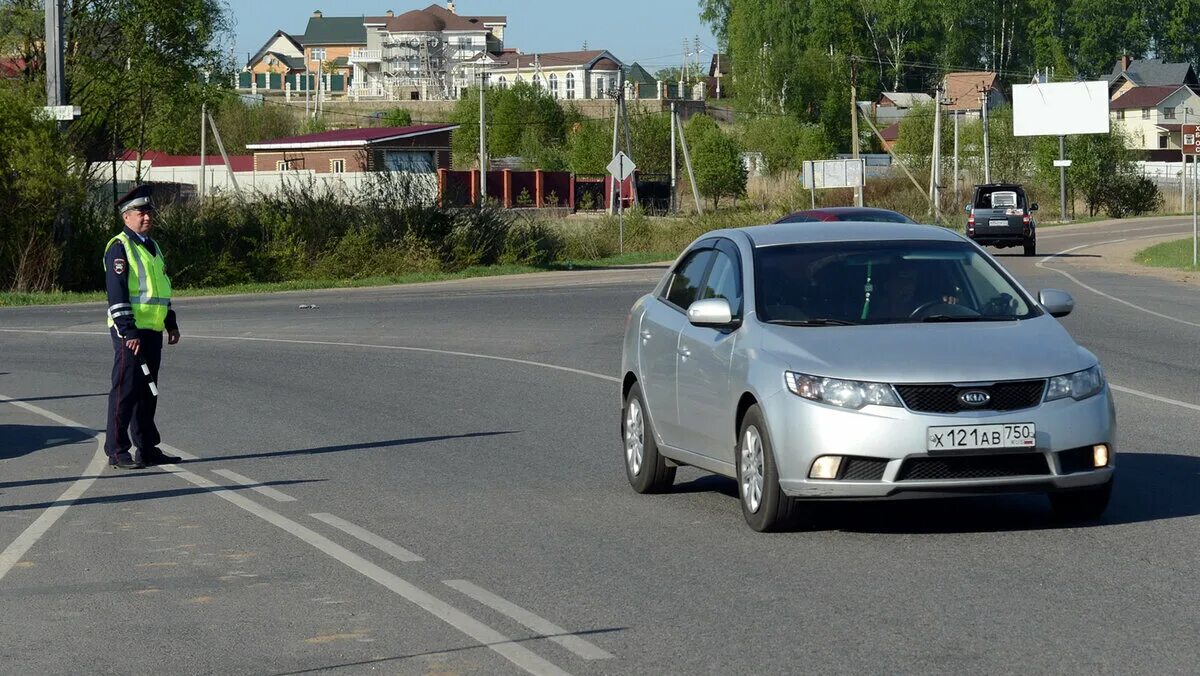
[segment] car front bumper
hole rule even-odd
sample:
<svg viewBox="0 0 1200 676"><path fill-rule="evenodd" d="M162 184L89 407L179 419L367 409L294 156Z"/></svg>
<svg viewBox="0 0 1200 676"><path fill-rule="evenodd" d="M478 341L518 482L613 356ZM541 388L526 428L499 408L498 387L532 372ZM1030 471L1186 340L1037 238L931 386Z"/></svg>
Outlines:
<svg viewBox="0 0 1200 676"><path fill-rule="evenodd" d="M982 411L953 414L926 414L895 407L870 407L855 411L810 402L785 391L764 402L768 429L774 447L781 488L788 496L821 499L856 499L1068 490L1104 484L1112 479L1115 468L1115 410L1107 385L1102 393L1081 401L1060 400L1017 411ZM929 426L1030 423L1036 426L1036 448L932 453L926 452ZM813 461L826 454L853 458L860 470L855 477L827 480L808 478ZM1090 458L1090 448L1097 444L1109 445L1109 465L1096 469L1080 459Z"/></svg>

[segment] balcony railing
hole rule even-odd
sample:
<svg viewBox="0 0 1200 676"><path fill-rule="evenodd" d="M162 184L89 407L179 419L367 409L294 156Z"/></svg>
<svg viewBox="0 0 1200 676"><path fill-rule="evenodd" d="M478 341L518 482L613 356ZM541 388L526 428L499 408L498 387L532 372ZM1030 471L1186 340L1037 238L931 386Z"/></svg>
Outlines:
<svg viewBox="0 0 1200 676"><path fill-rule="evenodd" d="M349 58L349 62L379 62L382 58L382 50L360 49L352 49Z"/></svg>

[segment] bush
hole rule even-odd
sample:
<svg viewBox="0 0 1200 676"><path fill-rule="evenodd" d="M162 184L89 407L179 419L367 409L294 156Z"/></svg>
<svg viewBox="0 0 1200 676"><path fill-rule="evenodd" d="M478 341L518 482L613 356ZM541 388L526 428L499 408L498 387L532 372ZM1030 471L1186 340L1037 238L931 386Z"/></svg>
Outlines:
<svg viewBox="0 0 1200 676"><path fill-rule="evenodd" d="M1116 175L1108 180L1101 192L1100 201L1105 211L1114 218L1123 218L1153 212L1162 206L1163 198L1157 186L1145 177L1130 174Z"/></svg>

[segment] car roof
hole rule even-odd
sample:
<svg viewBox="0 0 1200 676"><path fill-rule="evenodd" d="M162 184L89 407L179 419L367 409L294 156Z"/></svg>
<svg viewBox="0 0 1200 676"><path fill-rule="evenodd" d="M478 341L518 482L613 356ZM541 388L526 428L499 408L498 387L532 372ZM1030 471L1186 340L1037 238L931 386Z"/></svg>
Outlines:
<svg viewBox="0 0 1200 676"><path fill-rule="evenodd" d="M896 223L841 221L818 221L803 223L782 223L747 227L710 233L709 236L733 232L740 232L747 236L755 247L772 246L799 243L850 241L926 240L933 241L963 241L959 235L943 227L913 223Z"/></svg>

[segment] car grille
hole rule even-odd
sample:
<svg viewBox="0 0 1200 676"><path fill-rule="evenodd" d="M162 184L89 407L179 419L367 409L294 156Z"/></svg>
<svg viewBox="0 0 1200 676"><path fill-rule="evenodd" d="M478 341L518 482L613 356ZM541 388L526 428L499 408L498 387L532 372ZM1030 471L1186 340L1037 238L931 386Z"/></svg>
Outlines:
<svg viewBox="0 0 1200 676"><path fill-rule="evenodd" d="M949 457L941 458L913 458L904 462L897 476L898 481L964 479L982 479L1024 476L1041 476L1051 474L1044 454L1021 454Z"/></svg>
<svg viewBox="0 0 1200 676"><path fill-rule="evenodd" d="M845 457L842 464L840 480L875 481L881 481L888 462L886 459L855 457Z"/></svg>
<svg viewBox="0 0 1200 676"><path fill-rule="evenodd" d="M906 406L912 411L934 413L952 413L984 410L1007 411L1035 407L1041 402L1044 393L1046 380L1037 380L1000 382L988 385L976 386L962 386L950 384L916 385L896 385L895 388ZM990 401L982 406L973 407L962 404L958 397L960 393L969 390L977 390L987 392L990 396Z"/></svg>

